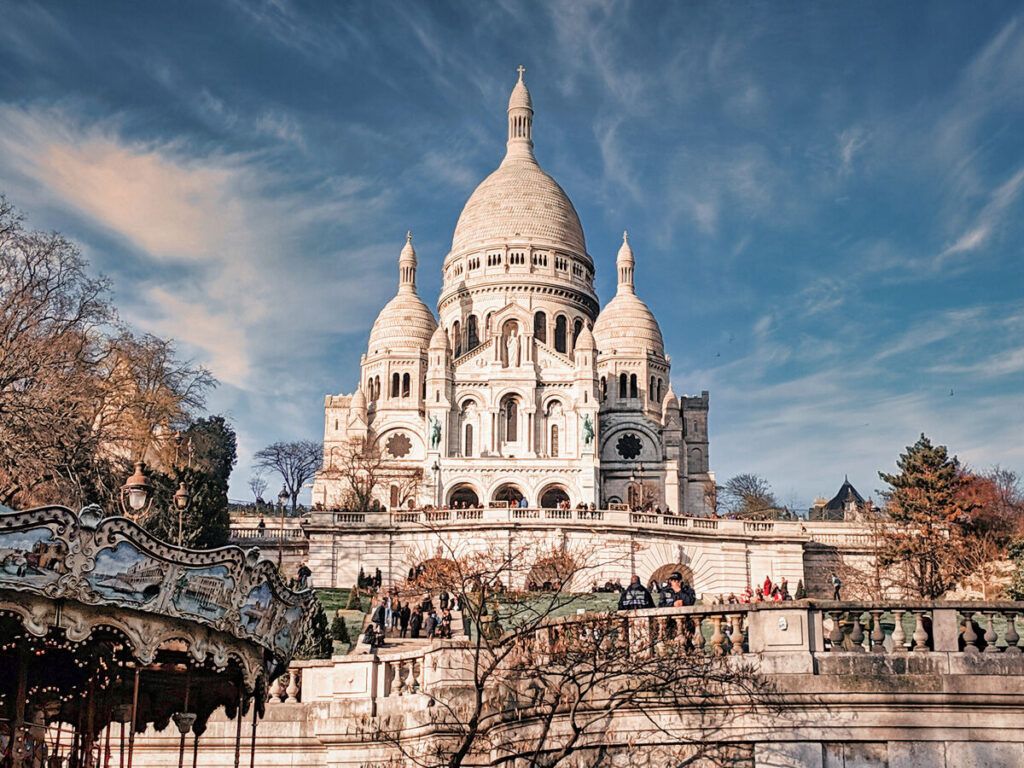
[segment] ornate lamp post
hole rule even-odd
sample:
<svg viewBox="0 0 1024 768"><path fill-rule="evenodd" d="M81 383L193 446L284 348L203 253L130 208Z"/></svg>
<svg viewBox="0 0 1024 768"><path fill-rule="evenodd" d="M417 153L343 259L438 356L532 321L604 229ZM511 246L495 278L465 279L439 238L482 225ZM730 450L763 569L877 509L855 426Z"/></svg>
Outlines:
<svg viewBox="0 0 1024 768"><path fill-rule="evenodd" d="M145 463L141 461L136 461L134 472L127 480L121 489L120 503L124 515L136 522L148 515L153 499L151 484L145 473Z"/></svg>
<svg viewBox="0 0 1024 768"><path fill-rule="evenodd" d="M434 474L436 490L435 493L435 508L441 508L441 478L440 474L441 468L439 461L435 459L431 469Z"/></svg>
<svg viewBox="0 0 1024 768"><path fill-rule="evenodd" d="M191 500L191 496L184 483L180 482L177 490L173 496L173 503L178 515L178 537L177 542L179 547L183 547L183 514L188 508Z"/></svg>
<svg viewBox="0 0 1024 768"><path fill-rule="evenodd" d="M630 506L633 507L639 506L636 504L637 496L637 491L636 487L637 483L637 477L635 469L631 469L630 476L630 486L632 497Z"/></svg>
<svg viewBox="0 0 1024 768"><path fill-rule="evenodd" d="M283 572L283 551L284 539L285 517L285 507L286 503L290 497L286 488L284 485L278 495L278 501L280 509L280 525L279 536L278 559L278 568Z"/></svg>

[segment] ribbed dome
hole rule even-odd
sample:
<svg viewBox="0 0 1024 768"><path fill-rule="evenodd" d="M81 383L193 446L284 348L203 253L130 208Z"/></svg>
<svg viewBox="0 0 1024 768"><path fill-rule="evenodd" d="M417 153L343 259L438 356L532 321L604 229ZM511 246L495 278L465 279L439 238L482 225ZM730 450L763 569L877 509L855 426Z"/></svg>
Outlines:
<svg viewBox="0 0 1024 768"><path fill-rule="evenodd" d="M477 187L465 205L456 225L452 245L453 254L475 248L523 240L563 246L581 255L586 254L584 234L575 208L564 191L553 178L543 171L532 157L506 157L502 164Z"/></svg>
<svg viewBox="0 0 1024 768"><path fill-rule="evenodd" d="M419 297L415 287L416 256L410 231L399 258L399 288L397 294L388 302L377 316L370 333L368 349L371 355L386 349L427 349L437 325L432 313Z"/></svg>
<svg viewBox="0 0 1024 768"><path fill-rule="evenodd" d="M593 330L594 341L600 353L623 352L643 353L647 349L652 349L659 355L664 356L664 342L660 328L653 314L646 304L634 294L619 292L599 314Z"/></svg>
<svg viewBox="0 0 1024 768"><path fill-rule="evenodd" d="M432 313L415 293L399 293L384 306L374 323L369 336L369 353L373 354L386 348L390 349L407 348L427 349L437 324Z"/></svg>
<svg viewBox="0 0 1024 768"><path fill-rule="evenodd" d="M649 349L664 357L664 343L660 328L653 314L644 302L635 295L634 282L635 256L628 240L628 233L623 232L623 242L617 254L618 289L615 296L600 313L594 325L593 334L599 353L623 353L642 354Z"/></svg>

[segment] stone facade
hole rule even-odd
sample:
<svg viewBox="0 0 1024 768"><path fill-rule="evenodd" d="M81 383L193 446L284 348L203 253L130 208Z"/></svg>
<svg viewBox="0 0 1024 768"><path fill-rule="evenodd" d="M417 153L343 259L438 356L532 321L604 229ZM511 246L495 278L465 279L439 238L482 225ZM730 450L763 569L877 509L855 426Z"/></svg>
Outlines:
<svg viewBox="0 0 1024 768"><path fill-rule="evenodd" d="M360 383L355 393L325 398L324 465L314 483L313 502L328 509L344 506L346 483L338 462L354 441L374 443L386 459L385 477L376 499L387 508L511 504L524 498L530 507L646 501L681 513L704 514L707 488L714 481L708 465L708 393L680 399L672 391L669 362L658 322L634 290L635 255L626 235L617 256L617 295L601 310L594 288L595 269L577 213L565 192L538 164L533 151L533 105L520 71L507 111L508 142L504 161L473 192L460 215L443 268L443 284L437 304L438 321L416 293L417 258L410 234L399 258L399 290L375 320L361 364Z"/></svg>

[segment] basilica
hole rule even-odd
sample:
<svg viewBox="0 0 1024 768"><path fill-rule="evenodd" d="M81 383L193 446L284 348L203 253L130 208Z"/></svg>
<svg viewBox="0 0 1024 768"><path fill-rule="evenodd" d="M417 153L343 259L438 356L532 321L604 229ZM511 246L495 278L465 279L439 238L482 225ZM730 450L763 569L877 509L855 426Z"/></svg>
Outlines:
<svg viewBox="0 0 1024 768"><path fill-rule="evenodd" d="M325 508L343 508L350 489L352 446L372 446L376 456L374 498L387 508L520 506L550 508L585 505L605 508L618 504L658 507L676 513L701 516L709 507L714 480L708 466L708 393L682 398L674 393L661 329L653 314L634 289L636 258L626 233L616 256L617 291L602 309L594 288L595 268L576 209L560 185L540 167L534 153L532 100L520 70L507 107L507 150L499 166L472 193L460 214L444 265L436 317L416 292L417 257L410 233L398 259L398 292L383 308L372 326L358 386L352 395L329 395L325 401L324 463L314 483L313 502Z"/></svg>

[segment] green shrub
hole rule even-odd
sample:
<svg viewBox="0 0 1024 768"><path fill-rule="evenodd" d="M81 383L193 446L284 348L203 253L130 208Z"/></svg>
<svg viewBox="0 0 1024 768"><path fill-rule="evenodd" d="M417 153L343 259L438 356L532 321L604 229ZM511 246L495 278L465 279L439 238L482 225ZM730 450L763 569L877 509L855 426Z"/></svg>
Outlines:
<svg viewBox="0 0 1024 768"><path fill-rule="evenodd" d="M331 624L330 631L332 638L337 642L343 644L349 644L351 641L346 622L342 616L336 615Z"/></svg>
<svg viewBox="0 0 1024 768"><path fill-rule="evenodd" d="M804 583L802 579L800 579L794 596L796 600L801 600L807 598L807 591L805 587Z"/></svg>
<svg viewBox="0 0 1024 768"><path fill-rule="evenodd" d="M349 594L348 600L345 606L345 610L362 610L362 604L359 595L358 587L353 587Z"/></svg>

